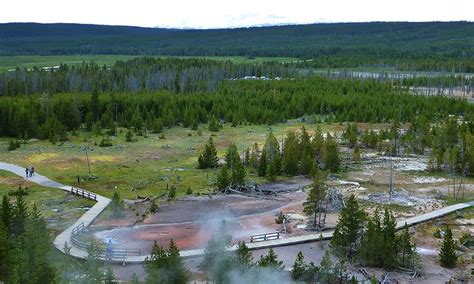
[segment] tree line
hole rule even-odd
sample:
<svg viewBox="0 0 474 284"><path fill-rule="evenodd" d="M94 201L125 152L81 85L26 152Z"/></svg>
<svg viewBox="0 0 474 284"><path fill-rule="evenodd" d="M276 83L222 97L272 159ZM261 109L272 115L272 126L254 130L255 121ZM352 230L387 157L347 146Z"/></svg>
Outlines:
<svg viewBox="0 0 474 284"><path fill-rule="evenodd" d="M429 122L443 119L449 115L462 116L467 122L472 120L474 106L463 100L458 100L442 97L424 97L395 92L390 83L371 80L356 81L347 79L334 80L318 77L313 78L275 81L224 81L217 92L193 93L178 96L169 91L144 92L135 94L117 93L102 93L95 91L89 94L79 93L50 95L46 93L41 95L5 97L0 97L0 135L25 139L33 137L43 139L54 138L62 140L67 139L67 131L101 129L113 129L117 126L133 129L137 133L145 131L160 133L163 128L178 125L190 128L216 119L236 125L247 124L272 124L295 118L307 116L313 117L315 121L336 122L389 122L395 120L402 122L412 122L421 116L426 118Z"/></svg>
<svg viewBox="0 0 474 284"><path fill-rule="evenodd" d="M32 69L18 68L13 72L5 72L0 74L0 96L9 96L26 95L46 93L50 94L63 93L118 92L128 92L132 93L147 91L167 90L174 93L192 93L215 92L223 80L239 78L246 76L265 76L270 78L279 77L295 77L299 75L295 67L282 65L277 62L264 62L260 64L234 63L230 61L193 58L184 59L174 58L165 58L143 57L124 61L118 61L110 67L99 65L93 62L88 63L84 62L80 65L73 65L61 64L55 69L48 69L33 67Z"/></svg>

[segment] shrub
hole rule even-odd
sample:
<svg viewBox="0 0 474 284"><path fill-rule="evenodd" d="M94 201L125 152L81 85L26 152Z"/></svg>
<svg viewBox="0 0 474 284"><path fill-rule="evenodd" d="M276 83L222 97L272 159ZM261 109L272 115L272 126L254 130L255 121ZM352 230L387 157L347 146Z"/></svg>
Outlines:
<svg viewBox="0 0 474 284"><path fill-rule="evenodd" d="M20 148L20 142L17 140L12 140L11 142L10 140L8 147L8 151L13 151L19 148Z"/></svg>
<svg viewBox="0 0 474 284"><path fill-rule="evenodd" d="M193 192L191 188L192 187L188 187L186 191L187 196L188 195L191 195Z"/></svg>
<svg viewBox="0 0 474 284"><path fill-rule="evenodd" d="M275 218L275 222L278 224L282 224L284 222L285 218L285 216L281 210L278 215Z"/></svg>
<svg viewBox="0 0 474 284"><path fill-rule="evenodd" d="M113 146L112 142L109 136L104 136L101 141L99 145L101 147L108 147Z"/></svg>
<svg viewBox="0 0 474 284"><path fill-rule="evenodd" d="M128 142L134 142L137 140L135 140L133 132L131 130L127 130L126 134L125 135L125 141Z"/></svg>

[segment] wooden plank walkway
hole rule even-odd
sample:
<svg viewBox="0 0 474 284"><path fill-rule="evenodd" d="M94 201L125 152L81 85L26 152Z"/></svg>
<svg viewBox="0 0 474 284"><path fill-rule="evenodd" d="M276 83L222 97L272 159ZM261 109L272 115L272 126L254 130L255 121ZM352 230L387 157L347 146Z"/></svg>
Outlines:
<svg viewBox="0 0 474 284"><path fill-rule="evenodd" d="M58 235L54 241L54 244L57 249L64 252L64 245L66 241L71 246L71 233L73 229L83 223L87 228L107 206L111 200L100 195L95 194L97 203L84 214L72 225ZM402 229L405 223L409 226L415 225L442 217L453 212L467 208L474 205L474 200L466 203L460 203L442 208L425 214L397 221L397 229ZM313 242L320 240L320 233L315 233L302 236L284 238L280 235L279 239L270 240L259 242L250 242L246 245L252 250L291 245ZM43 186L57 188L69 192L72 190L72 186L67 186L51 180L44 176L35 173L35 176L27 179L31 181ZM0 162L0 170L5 170L21 176L25 176L25 168L12 164ZM204 253L204 249L189 250L181 251L181 255L185 258L202 256ZM71 255L78 258L84 258L88 255L86 251L76 246L72 246L71 251ZM125 263L142 263L145 259L147 255L137 255L133 256L127 256ZM331 239L333 235L333 231L327 231L321 233L323 240ZM237 246L232 246L228 250L235 250Z"/></svg>

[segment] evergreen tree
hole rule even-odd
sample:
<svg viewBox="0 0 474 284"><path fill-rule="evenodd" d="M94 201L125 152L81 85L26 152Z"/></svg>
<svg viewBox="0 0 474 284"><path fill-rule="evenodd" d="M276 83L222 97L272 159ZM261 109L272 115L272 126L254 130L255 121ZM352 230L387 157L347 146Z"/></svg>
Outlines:
<svg viewBox="0 0 474 284"><path fill-rule="evenodd" d="M455 267L457 262L458 256L456 253L456 243L453 239L452 232L450 228L446 228L444 237L439 256L440 256L440 261L442 266L450 268Z"/></svg>
<svg viewBox="0 0 474 284"><path fill-rule="evenodd" d="M159 246L155 239L152 247L150 255L145 258L144 265L145 270L147 274L145 281L147 283L160 283L163 276L158 272L166 266L167 259L166 252L161 246Z"/></svg>
<svg viewBox="0 0 474 284"><path fill-rule="evenodd" d="M118 282L116 278L115 277L114 272L111 266L109 265L107 265L105 270L103 282L105 284L113 284Z"/></svg>
<svg viewBox="0 0 474 284"><path fill-rule="evenodd" d="M95 88L91 94L90 106L89 110L91 114L92 121L95 122L99 120L101 108L99 100L99 92L97 88Z"/></svg>
<svg viewBox="0 0 474 284"><path fill-rule="evenodd" d="M226 223L223 221L220 227L218 232L212 236L208 243L206 247L203 262L199 265L200 269L206 273L214 282L219 283L225 283L227 279L227 274L228 270L232 268L232 257L231 253L227 249L231 243L231 236L226 232L228 232Z"/></svg>
<svg viewBox="0 0 474 284"><path fill-rule="evenodd" d="M56 280L56 273L53 267L49 263L49 256L50 242L46 224L35 204L34 204L30 215L26 222L25 231L22 237L22 244L23 252L22 257L24 271L28 279L32 283L54 283Z"/></svg>
<svg viewBox="0 0 474 284"><path fill-rule="evenodd" d="M304 262L304 256L302 252L300 250L299 253L298 253L294 264L291 271L291 276L294 281L302 280L303 277L306 269L306 265Z"/></svg>
<svg viewBox="0 0 474 284"><path fill-rule="evenodd" d="M283 271L284 269L283 261L278 260L278 255L274 252L272 248L270 248L268 254L264 256L262 255L259 260L258 262L258 266L261 267L267 267L277 271Z"/></svg>
<svg viewBox="0 0 474 284"><path fill-rule="evenodd" d="M277 180L276 179L276 173L277 169L276 162L277 161L273 160L268 164L268 167L266 171L266 174L268 178L268 180L273 181Z"/></svg>
<svg viewBox="0 0 474 284"><path fill-rule="evenodd" d="M283 157L282 162L282 169L285 174L291 176L298 174L299 167L298 154L298 149L299 147L296 135L295 133L291 131L287 135L284 145Z"/></svg>
<svg viewBox="0 0 474 284"><path fill-rule="evenodd" d="M110 206L112 213L112 217L115 218L119 218L123 216L123 203L120 198L119 194L116 192L114 192L113 197L111 201Z"/></svg>
<svg viewBox="0 0 474 284"><path fill-rule="evenodd" d="M410 233L409 235L408 225L405 223L402 233L398 238L398 261L400 266L405 268L414 269L417 264L418 258L416 251L416 246L411 240Z"/></svg>
<svg viewBox="0 0 474 284"><path fill-rule="evenodd" d="M308 150L305 148L304 147L301 159L300 172L302 175L306 175L310 174L311 170L316 166L315 163L315 161L312 153L313 151Z"/></svg>
<svg viewBox="0 0 474 284"><path fill-rule="evenodd" d="M166 268L168 272L168 278L163 280L166 283L171 283L176 284L187 283L190 277L190 272L186 267L181 256L180 255L180 251L173 239L171 239L169 245L167 252L167 264Z"/></svg>
<svg viewBox="0 0 474 284"><path fill-rule="evenodd" d="M257 143L254 143L250 156L249 164L252 168L256 169L258 168L259 160L259 151L260 153L259 147Z"/></svg>
<svg viewBox="0 0 474 284"><path fill-rule="evenodd" d="M100 257L101 255L101 250L99 244L93 240L88 243L87 249L87 256L84 265L84 280L88 283L94 283L101 284L102 280L101 261Z"/></svg>
<svg viewBox="0 0 474 284"><path fill-rule="evenodd" d="M325 142L325 158L324 160L326 169L334 173L334 172L338 172L340 163L339 154L337 143L328 132Z"/></svg>
<svg viewBox="0 0 474 284"><path fill-rule="evenodd" d="M0 218L2 222L3 220L3 225L5 229L7 234L9 235L13 234L13 224L15 216L14 217L15 212L10 202L9 198L7 194L6 194L2 196L2 201L0 213Z"/></svg>
<svg viewBox="0 0 474 284"><path fill-rule="evenodd" d="M8 232L7 228L1 219L0 221L0 282L2 281L6 283L14 283L14 277L16 274L16 266L17 260L15 260L15 255L14 244L10 234Z"/></svg>
<svg viewBox="0 0 474 284"><path fill-rule="evenodd" d="M235 265L239 270L243 273L250 270L255 264L254 265L254 260L251 252L244 242L239 242L237 249L234 254L233 261Z"/></svg>
<svg viewBox="0 0 474 284"><path fill-rule="evenodd" d="M221 126L215 117L212 117L210 121L209 120L208 130L212 132L218 132L220 130Z"/></svg>
<svg viewBox="0 0 474 284"><path fill-rule="evenodd" d="M335 282L334 275L334 266L330 255L328 250L326 250L320 264L320 282L323 283L333 283Z"/></svg>
<svg viewBox="0 0 474 284"><path fill-rule="evenodd" d="M203 151L201 153L198 158L198 168L203 169L210 168L214 168L218 167L218 160L217 151L213 142L213 141L212 137L210 137L208 142L205 146Z"/></svg>
<svg viewBox="0 0 474 284"><path fill-rule="evenodd" d="M366 215L363 209L359 208L359 205L354 195L351 195L347 201L345 207L341 210L331 242L331 246L338 255L352 259L358 249Z"/></svg>
<svg viewBox="0 0 474 284"><path fill-rule="evenodd" d="M266 161L265 161L267 165L273 161L275 162L276 174L280 173L281 169L281 156L279 143L275 136L274 136L272 132L270 132L267 136L263 151L267 152L266 153L265 155Z"/></svg>
<svg viewBox="0 0 474 284"><path fill-rule="evenodd" d="M225 190L231 183L231 177L229 176L229 172L227 166L228 165L223 165L217 177L217 183L218 189L223 190Z"/></svg>
<svg viewBox="0 0 474 284"><path fill-rule="evenodd" d="M384 238L381 220L378 208L375 212L373 217L368 219L367 228L362 241L360 250L360 254L365 264L365 265L373 267L382 267L384 264L385 253L384 248Z"/></svg>
<svg viewBox="0 0 474 284"><path fill-rule="evenodd" d="M14 216L12 225L13 227L13 233L15 236L19 236L23 234L25 230L26 223L28 219L29 215L27 209L26 203L23 197L23 193L19 192L16 196L16 201L15 205Z"/></svg>
<svg viewBox="0 0 474 284"><path fill-rule="evenodd" d="M396 221L394 217L386 207L384 214L383 227L382 234L383 232L384 243L383 254L384 252L383 264L384 268L389 269L395 267L397 263L397 251L396 228Z"/></svg>
<svg viewBox="0 0 474 284"><path fill-rule="evenodd" d="M262 177L266 175L267 167L266 151L263 151L260 157L260 159L258 165L258 176Z"/></svg>

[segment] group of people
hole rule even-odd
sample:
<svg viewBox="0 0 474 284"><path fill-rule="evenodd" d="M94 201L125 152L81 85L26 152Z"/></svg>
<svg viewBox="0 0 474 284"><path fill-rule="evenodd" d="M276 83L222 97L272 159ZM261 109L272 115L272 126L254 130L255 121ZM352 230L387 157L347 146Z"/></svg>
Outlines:
<svg viewBox="0 0 474 284"><path fill-rule="evenodd" d="M26 176L27 178L30 177L34 176L35 172L35 170L33 166L31 166L25 169Z"/></svg>

